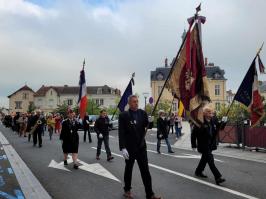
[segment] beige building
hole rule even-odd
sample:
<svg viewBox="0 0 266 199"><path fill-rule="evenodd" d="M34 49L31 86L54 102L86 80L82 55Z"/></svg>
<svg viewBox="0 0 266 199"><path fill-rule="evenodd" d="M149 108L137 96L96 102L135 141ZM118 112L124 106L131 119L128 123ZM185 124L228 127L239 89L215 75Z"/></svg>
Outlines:
<svg viewBox="0 0 266 199"><path fill-rule="evenodd" d="M216 66L212 63L208 63L206 58L205 60L205 64L208 81L210 96L211 99L216 108L217 111L219 111L221 107L222 104L226 104L227 103L226 94L226 80L224 76L225 72L218 66ZM165 81L168 76L169 72L170 72L171 66L168 66L167 59L165 61L165 65L166 66L157 68L153 71L151 71L151 91L154 101L158 101L157 100L162 89ZM166 89L164 89L161 99L163 101L167 100L167 101L171 102L173 99L172 94ZM177 101L174 101L173 106L173 111L177 111Z"/></svg>
<svg viewBox="0 0 266 199"><path fill-rule="evenodd" d="M36 107L41 109L46 113L52 112L60 105L65 104L73 108L77 106L78 102L79 86L70 86L66 85L62 86L43 86L34 94L34 103ZM120 90L112 88L106 85L102 86L87 86L87 95L88 99L92 99L98 106L107 108L111 106L116 106L117 98L120 98Z"/></svg>
<svg viewBox="0 0 266 199"><path fill-rule="evenodd" d="M35 93L31 88L26 85L16 91L10 95L8 96L9 100L9 111L10 113L19 112L27 112L29 108L30 104L32 104L34 101L34 93Z"/></svg>

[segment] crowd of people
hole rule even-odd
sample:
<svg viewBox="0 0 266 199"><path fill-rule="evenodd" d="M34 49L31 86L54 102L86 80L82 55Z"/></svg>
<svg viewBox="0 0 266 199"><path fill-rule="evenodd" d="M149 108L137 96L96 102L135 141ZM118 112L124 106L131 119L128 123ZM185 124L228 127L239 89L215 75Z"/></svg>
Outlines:
<svg viewBox="0 0 266 199"><path fill-rule="evenodd" d="M27 137L30 142L33 135L33 146L37 146L42 147L42 137L47 128L51 140L54 133L59 134L59 138L62 142L62 147L64 159L64 165L68 166L68 154L72 154L73 164L74 170L79 168L78 158L79 142L79 132L81 123L84 131L84 135L83 139L86 143L86 137L88 133L89 142L92 142L90 131L90 121L87 113L81 122L80 118L70 108L65 116L58 114L51 114L45 115L39 110L28 114L24 113L13 115L6 115L3 119L3 123L6 127L10 127L14 131L21 137ZM124 197L128 199L134 198L131 189L132 173L135 161L137 162L139 167L146 194L146 199L162 199L155 195L152 188L152 178L149 170L147 152L147 147L145 138L148 128L152 128L153 119L148 117L147 113L143 110L138 108L138 97L132 94L128 100L129 110L121 113L118 120L119 126L118 132L119 144L119 148L125 160L124 181ZM217 136L220 129L224 128L227 120L225 117L220 121L215 117L213 108L209 105L204 105L203 110L204 122L200 125L191 125L191 144L194 151L197 147L198 152L202 154L201 159L195 171L196 176L202 178L208 177L203 172L208 163L218 185L225 181L218 169L216 168L212 151L217 149ZM164 111L160 110L158 114L157 125L157 152L160 153L161 140L165 140L169 153L174 153L168 139L170 133L174 134L175 128L176 139L180 139L182 126L182 118L176 114L171 114L167 117ZM102 143L104 143L108 162L114 159L109 146L109 138L110 122L106 110L101 110L99 116L95 122L94 127L98 139L97 146L96 159L100 160Z"/></svg>

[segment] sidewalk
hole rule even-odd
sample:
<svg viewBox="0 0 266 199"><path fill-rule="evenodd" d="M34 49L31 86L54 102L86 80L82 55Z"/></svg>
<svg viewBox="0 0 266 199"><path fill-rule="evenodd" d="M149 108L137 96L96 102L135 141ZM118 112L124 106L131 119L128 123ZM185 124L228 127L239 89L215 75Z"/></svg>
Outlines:
<svg viewBox="0 0 266 199"><path fill-rule="evenodd" d="M230 147L230 144L220 143L217 150L212 153L214 154L229 157L241 159L246 160L254 161L262 163L266 163L266 153L264 152L258 152L240 149L234 147ZM191 150L192 150L190 137L191 133L190 126L188 122L183 122L182 125L182 131L183 135L179 140L174 143L172 147L180 149ZM157 131L157 129L152 129L153 131Z"/></svg>
<svg viewBox="0 0 266 199"><path fill-rule="evenodd" d="M27 166L14 149L9 142L2 133L0 130L0 198L7 199L52 199L40 183Z"/></svg>

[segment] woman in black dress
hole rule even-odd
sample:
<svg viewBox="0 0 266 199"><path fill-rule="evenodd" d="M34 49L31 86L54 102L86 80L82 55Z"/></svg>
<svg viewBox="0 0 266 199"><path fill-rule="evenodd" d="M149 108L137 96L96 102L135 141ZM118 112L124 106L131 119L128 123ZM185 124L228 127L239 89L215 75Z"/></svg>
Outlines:
<svg viewBox="0 0 266 199"><path fill-rule="evenodd" d="M68 154L71 153L74 164L73 168L76 169L78 169L77 159L78 157L79 137L78 132L78 126L79 126L78 122L75 117L75 113L71 110L69 110L67 119L63 121L62 126L62 128L60 136L60 140L62 140L62 147L64 155L64 165L68 165L67 160Z"/></svg>

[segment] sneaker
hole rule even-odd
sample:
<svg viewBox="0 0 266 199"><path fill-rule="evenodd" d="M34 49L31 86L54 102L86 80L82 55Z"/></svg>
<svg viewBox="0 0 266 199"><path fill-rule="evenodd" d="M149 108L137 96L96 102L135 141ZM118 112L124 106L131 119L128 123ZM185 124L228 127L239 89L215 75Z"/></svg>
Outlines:
<svg viewBox="0 0 266 199"><path fill-rule="evenodd" d="M122 195L127 199L133 199L133 196L131 192L129 191L126 192Z"/></svg>
<svg viewBox="0 0 266 199"><path fill-rule="evenodd" d="M68 164L67 160L64 160L64 164L65 166L68 165Z"/></svg>
<svg viewBox="0 0 266 199"><path fill-rule="evenodd" d="M107 161L110 161L114 159L115 158L111 156L107 158Z"/></svg>

